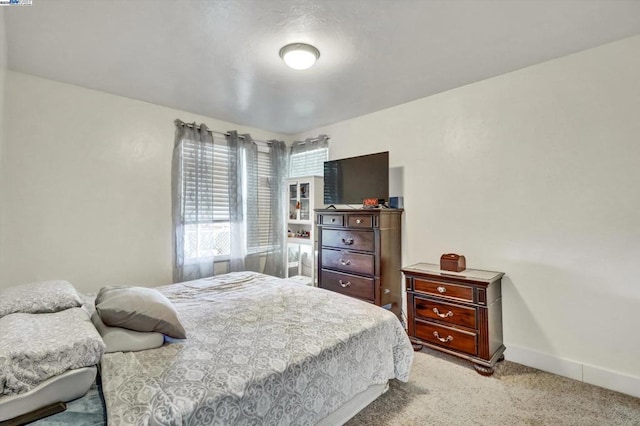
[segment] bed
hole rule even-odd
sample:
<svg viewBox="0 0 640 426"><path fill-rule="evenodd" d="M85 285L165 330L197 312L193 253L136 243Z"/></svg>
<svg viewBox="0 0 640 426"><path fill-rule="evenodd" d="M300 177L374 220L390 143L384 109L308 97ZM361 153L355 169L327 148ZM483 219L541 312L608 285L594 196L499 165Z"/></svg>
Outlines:
<svg viewBox="0 0 640 426"><path fill-rule="evenodd" d="M102 387L109 425L142 424L160 425L265 424L282 425L341 424L386 390L388 379L407 381L413 357L412 347L397 317L389 311L343 295L252 272L240 272L156 288L172 302L187 333L187 339L167 343L160 348L136 352L105 353L101 362Z"/></svg>

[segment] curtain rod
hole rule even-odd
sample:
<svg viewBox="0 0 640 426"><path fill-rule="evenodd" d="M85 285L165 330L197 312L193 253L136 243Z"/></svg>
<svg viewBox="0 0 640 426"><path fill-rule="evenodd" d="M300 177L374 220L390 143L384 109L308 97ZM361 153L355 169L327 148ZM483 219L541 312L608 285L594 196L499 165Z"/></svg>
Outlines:
<svg viewBox="0 0 640 426"><path fill-rule="evenodd" d="M217 134L226 137L231 135L227 132L221 132L212 130L207 128L206 131L213 134ZM176 120L176 123L191 128L195 128L194 124L192 123L187 123L183 122L180 120ZM251 138L255 142L265 143L263 144L271 145L271 142L255 139ZM238 135L239 138L244 140L245 138L244 136L240 135Z"/></svg>
<svg viewBox="0 0 640 426"><path fill-rule="evenodd" d="M317 142L321 140L328 140L331 138L325 135L319 135L318 137L314 138L308 138L304 140L296 141L292 142L295 144L304 144L308 142L311 143Z"/></svg>

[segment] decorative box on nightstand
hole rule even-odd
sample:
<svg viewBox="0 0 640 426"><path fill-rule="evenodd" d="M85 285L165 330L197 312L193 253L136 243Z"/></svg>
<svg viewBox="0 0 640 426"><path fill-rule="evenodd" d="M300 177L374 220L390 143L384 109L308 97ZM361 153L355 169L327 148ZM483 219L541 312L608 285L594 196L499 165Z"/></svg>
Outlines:
<svg viewBox="0 0 640 426"><path fill-rule="evenodd" d="M472 361L477 372L483 375L492 375L495 363L504 359L503 353L506 349L503 344L502 323L501 278L505 273L467 269L459 273L440 270L439 265L424 263L420 263L402 268L406 281L409 337L414 344L422 345Z"/></svg>

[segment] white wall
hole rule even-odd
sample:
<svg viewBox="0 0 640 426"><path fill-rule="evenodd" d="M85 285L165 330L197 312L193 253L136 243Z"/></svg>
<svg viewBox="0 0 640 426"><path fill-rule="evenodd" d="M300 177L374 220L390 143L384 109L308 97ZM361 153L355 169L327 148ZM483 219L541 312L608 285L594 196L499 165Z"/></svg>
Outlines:
<svg viewBox="0 0 640 426"><path fill-rule="evenodd" d="M171 216L171 160L174 138L174 120L205 122L211 129L222 131L236 129L262 140L283 137L263 131L109 94L13 72L7 72L5 122L6 127L5 164L1 174L6 200L2 205L3 221L0 272L0 282L7 286L46 279L66 279L82 291L96 291L103 285L128 284L154 286L171 283L172 277Z"/></svg>
<svg viewBox="0 0 640 426"><path fill-rule="evenodd" d="M5 78L7 70L7 38L4 13L4 9L0 7L0 263L3 256L1 240L2 242L2 210L1 206L4 204L3 197L3 189L2 170L4 169L3 160L3 154L5 137L4 114L5 90ZM0 289L3 289L3 283L0 278Z"/></svg>
<svg viewBox="0 0 640 426"><path fill-rule="evenodd" d="M403 239L403 263L407 265L422 261L437 263L442 252L464 253L469 268L504 271L503 290L504 335L508 358L587 381L597 372L610 371L620 390L640 396L640 283L637 278L640 256L640 36L638 36L357 118L296 135L296 140L322 133L331 136L330 154L332 159L385 150L390 150L391 167L402 167L405 204ZM637 385L632 393L624 383Z"/></svg>

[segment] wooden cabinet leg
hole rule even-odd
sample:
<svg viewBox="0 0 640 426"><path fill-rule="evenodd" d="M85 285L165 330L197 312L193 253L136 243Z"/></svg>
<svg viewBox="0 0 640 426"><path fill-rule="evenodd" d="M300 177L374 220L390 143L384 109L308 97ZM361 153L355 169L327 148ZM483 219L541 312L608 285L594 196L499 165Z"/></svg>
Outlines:
<svg viewBox="0 0 640 426"><path fill-rule="evenodd" d="M473 365L475 369L480 375L485 376L492 376L495 370L491 367L489 367L477 364L474 363Z"/></svg>
<svg viewBox="0 0 640 426"><path fill-rule="evenodd" d="M415 343L411 342L413 343L411 343L414 351L418 351L422 350L423 346L423 345Z"/></svg>

